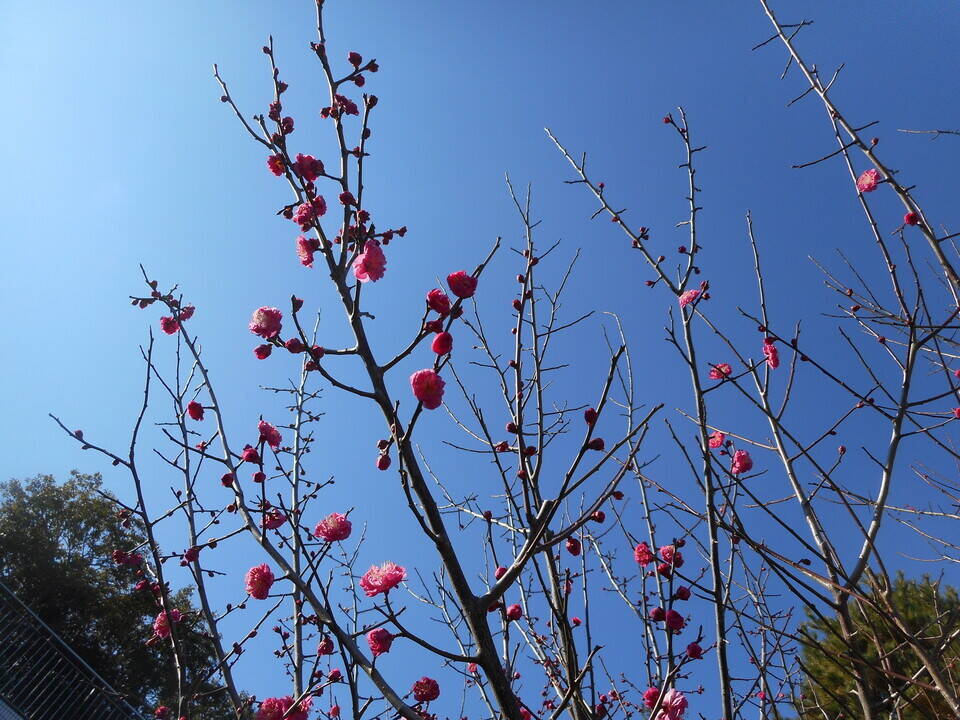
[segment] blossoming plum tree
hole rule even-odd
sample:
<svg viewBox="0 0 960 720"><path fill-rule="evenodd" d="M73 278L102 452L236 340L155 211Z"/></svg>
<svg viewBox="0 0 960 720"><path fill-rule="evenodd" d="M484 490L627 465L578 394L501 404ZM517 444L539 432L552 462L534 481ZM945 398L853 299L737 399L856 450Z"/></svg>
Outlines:
<svg viewBox="0 0 960 720"><path fill-rule="evenodd" d="M484 276L501 242L469 269L446 269L446 288L423 288L423 311L401 349L380 348L371 338L367 299L390 282L389 258L408 230L381 224L364 186L378 96L348 97L380 68L354 51L345 59L328 57L322 0L316 0L317 40L310 44L330 96L321 113L339 160L332 168L308 153L283 105L286 92L272 41L264 47L274 93L267 112L248 118L215 68L224 103L265 154L265 164L291 194L279 213L298 229L289 258L324 274L341 306L350 346L324 347L304 319L304 301L294 294L283 310L275 297L252 311L253 354L265 362L284 351L301 359L298 382L273 390L289 398L290 418L263 418L238 441L193 329L194 307L144 272L147 291L131 297L137 308L162 307L160 341L176 342L176 367L162 370L152 334L146 348L143 402L126 455L113 451L59 422L83 447L97 450L130 473L134 499L122 510L137 515L146 530L141 547L117 549L139 592L152 592L159 614L144 641L167 642L181 658L180 610L172 605L163 565L172 558L191 571L224 691L238 718L383 717L426 718L458 712L465 717L593 719L636 716L680 720L694 707L706 717L781 716L791 703L807 713L822 701L804 680L796 649L821 641L800 628L796 607L834 620L852 672L850 698L829 698L865 720L894 715L918 684L935 691L960 716L957 683L939 666L937 649L954 631L916 627L894 613L891 624L924 669L913 678L896 677L865 652L850 617L850 604L871 604L889 578L877 542L888 515L916 525L927 517L889 502L894 483L922 482L954 499L957 483L940 479L934 463L958 458L947 432L956 415L958 281L949 239L928 220L912 191L877 155L877 143L841 114L819 72L800 57L793 40L808 23L782 24L761 0L775 34L760 47L779 40L810 95L822 101L839 148L814 162L843 161L889 282L885 291L849 266L850 282L824 267L826 282L841 297L840 333L859 369L806 347L799 329L768 306L759 242L748 213L746 236L755 261L744 280L757 282L757 305L737 312L713 297L725 283L706 280L695 161L700 151L683 108L662 119L681 145L689 211L675 261L653 250L652 229L630 224L606 187L551 134L580 185L627 240L653 290L670 299L666 336L689 375L688 410L667 419L663 400L636 381L628 343L613 315L606 375L579 381L589 401L554 395L555 339L591 319L591 312L566 319L559 302L575 263L552 275L545 271L558 245L539 245L529 197L509 189L523 228L508 344L503 346L484 317ZM385 427L369 467L395 476L396 503L406 509L433 554L411 561L380 547L381 563L362 572L355 552L365 509L323 508L325 483L308 476L318 384L375 407ZM422 417L443 407L467 444L457 446L498 484L494 493L464 492L435 473L429 463L431 438L417 434ZM157 450L182 483L172 508L156 510L146 500L137 444L157 384L174 412L161 427L173 450ZM254 636L272 624L289 687L270 697L244 699L233 673ZM872 484L851 483L844 446L827 448L828 441L853 425L868 427L878 446L864 449ZM246 537L259 548L242 582L217 573L213 551ZM828 399L833 417L816 429L791 409L800 384ZM453 355L472 343L488 380L482 400ZM195 693L178 663L179 694L157 714L193 719ZM870 203L900 201L907 215L893 233L882 227ZM171 554L158 540L158 527L182 519L185 549ZM627 606L623 621L605 622L590 610L603 594ZM434 664L413 672L390 657L414 650ZM912 473L901 456L909 438L929 469ZM240 602L217 602L214 587L231 582L246 593ZM627 639L634 662L618 668L606 649ZM205 482L213 465L228 495L226 502ZM653 421L666 428L666 443L650 448ZM639 510L626 509L627 485L633 486ZM653 460L669 453L676 459L666 471ZM745 341L738 319L760 335ZM363 382L347 381L349 362Z"/></svg>

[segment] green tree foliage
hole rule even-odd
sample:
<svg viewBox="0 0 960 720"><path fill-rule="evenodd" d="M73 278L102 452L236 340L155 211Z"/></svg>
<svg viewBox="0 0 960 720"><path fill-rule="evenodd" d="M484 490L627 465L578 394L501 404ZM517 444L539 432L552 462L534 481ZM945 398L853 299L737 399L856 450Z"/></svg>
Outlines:
<svg viewBox="0 0 960 720"><path fill-rule="evenodd" d="M175 707L176 675L168 644L146 645L157 610L150 591L134 591L135 571L111 561L112 550L136 548L142 537L135 522L125 526L118 518L116 506L101 494L101 477L73 472L68 480L60 485L50 474L0 483L0 577L29 607L134 706L150 713L160 703ZM178 626L188 653L187 682L206 677L216 664L211 645L204 637L190 601L191 588L183 588L174 594L174 605L190 616ZM201 682L199 693L206 698L194 717L217 719L234 717L225 696L219 690L215 682Z"/></svg>
<svg viewBox="0 0 960 720"><path fill-rule="evenodd" d="M956 693L960 683L960 601L956 588L942 585L925 576L919 580L907 579L900 573L886 594L874 590L871 604L851 602L851 622L856 630L857 644L851 650L841 639L838 621L834 618L811 618L804 626L805 634L817 642L804 648L802 658L807 677L804 686L804 697L800 704L801 717L808 720L840 717L853 718L863 715L854 692L854 666L862 668L876 717L903 720L924 720L954 717L942 697L932 688L933 684L922 663L892 619L894 612L907 629L920 640ZM916 678L916 683L907 682L909 678Z"/></svg>

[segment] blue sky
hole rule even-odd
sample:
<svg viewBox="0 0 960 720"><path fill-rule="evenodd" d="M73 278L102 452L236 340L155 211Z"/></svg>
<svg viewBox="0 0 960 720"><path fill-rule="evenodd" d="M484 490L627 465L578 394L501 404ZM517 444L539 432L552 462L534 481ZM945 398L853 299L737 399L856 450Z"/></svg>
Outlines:
<svg viewBox="0 0 960 720"><path fill-rule="evenodd" d="M666 400L668 409L690 406L681 370L662 338L663 318L673 299L642 287L644 272L610 222L588 220L594 206L580 188L563 184L571 172L542 132L548 125L573 152L589 151L589 167L632 221L653 228L653 244L668 255L687 239L674 224L686 216L680 145L660 119L680 104L688 111L695 143L710 146L699 158L705 270L737 336L752 344L758 336L732 309L754 299L743 215L751 209L769 275L772 304L785 326L802 317L819 348L834 340L833 325L817 315L834 305L808 255L834 261L834 247L854 252L871 242L840 162L800 171L789 168L835 148L821 106L809 99L788 110L784 104L803 88L795 74L778 81L786 57L779 46L749 51L771 32L758 3L584 3L330 2L327 14L332 58L354 49L382 65L365 89L378 95L367 194L385 224L409 226L409 236L390 247L388 276L368 293L377 343L398 348L419 315L423 293L451 270L474 267L498 236L516 244L521 229L502 182L506 171L519 187L532 182L542 244L563 239L552 273L579 247L583 253L568 298L569 306L619 312L635 348L644 400ZM317 113L323 95L318 69L306 46L313 39L311 3L0 2L0 111L5 129L0 135L0 222L4 251L0 291L9 318L24 322L3 352L5 475L101 470L120 493L125 479L60 435L45 414L53 412L102 443L122 447L139 400L143 372L137 348L157 313L130 309L127 296L140 290L138 262L164 285L177 283L198 311L193 323L238 437L253 430L258 414L281 416L277 398L254 390L295 372L292 358L257 363L245 324L253 307L284 304L292 292L322 311L323 344L345 342L339 314L319 272L300 268L294 256L295 227L273 214L289 198L265 168L263 150L246 137L219 97L210 67L216 61L246 115L264 110L270 98L268 69L259 48L272 33L287 91L286 108L297 119L296 148L329 161L334 145ZM855 123L877 120L883 158L921 185L918 192L930 217L938 220L955 207L957 143L897 133L896 128L956 127L960 102L954 75L960 12L947 0L909 3L804 2L804 17L817 21L801 35L801 50L823 69L847 62L834 97ZM323 401L322 473L337 475L329 509L364 503L357 514L374 525L363 563L382 560L382 542L394 541L398 562L417 548L413 525L398 511L399 489L373 469L374 445L383 432L370 409L328 390ZM517 260L503 251L480 286L491 317L507 322ZM606 364L598 321L560 348L589 377ZM588 402L595 392L570 374L556 390L573 402ZM812 392L797 402L812 424L827 411ZM454 437L446 419L437 412L423 423L427 434ZM882 226L894 229L903 210L893 202L877 206ZM244 669L241 682L260 695L271 690L261 676ZM155 499L170 485L156 467ZM407 375L399 371L394 385L401 396ZM781 2L784 21L799 19ZM481 471L464 482L483 485Z"/></svg>

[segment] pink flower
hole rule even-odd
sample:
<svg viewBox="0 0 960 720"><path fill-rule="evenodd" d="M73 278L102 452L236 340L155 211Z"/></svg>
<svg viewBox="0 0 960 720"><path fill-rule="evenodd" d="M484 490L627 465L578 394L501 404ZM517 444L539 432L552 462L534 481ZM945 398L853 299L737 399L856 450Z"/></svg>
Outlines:
<svg viewBox="0 0 960 720"><path fill-rule="evenodd" d="M645 568L650 564L655 561L655 557L649 546L646 542L641 542L636 547L634 551L634 557L636 562Z"/></svg>
<svg viewBox="0 0 960 720"><path fill-rule="evenodd" d="M268 157L266 163L270 171L276 176L281 176L284 172L284 161L282 155L278 154L275 154Z"/></svg>
<svg viewBox="0 0 960 720"><path fill-rule="evenodd" d="M359 111L357 105L350 99L336 93L335 98L335 105L338 112L347 115L359 115Z"/></svg>
<svg viewBox="0 0 960 720"><path fill-rule="evenodd" d="M725 434L719 431L714 431L708 438L708 443L710 448L716 449L722 447L725 441Z"/></svg>
<svg viewBox="0 0 960 720"><path fill-rule="evenodd" d="M905 225L915 226L919 224L919 215L913 211L908 211L904 216L903 220Z"/></svg>
<svg viewBox="0 0 960 720"><path fill-rule="evenodd" d="M878 171L872 168L865 171L857 178L856 185L858 189L861 193L871 192L876 189L881 179Z"/></svg>
<svg viewBox="0 0 960 720"><path fill-rule="evenodd" d="M657 687L650 686L643 694L644 705L648 708L652 709L655 706L660 695L660 689Z"/></svg>
<svg viewBox="0 0 960 720"><path fill-rule="evenodd" d="M659 550L660 557L665 562L672 565L677 568L681 567L683 564L683 558L681 552L673 545L667 545L661 547Z"/></svg>
<svg viewBox="0 0 960 720"><path fill-rule="evenodd" d="M711 367L709 374L709 378L712 380L722 380L731 375L732 369L730 365L726 363L721 363Z"/></svg>
<svg viewBox="0 0 960 720"><path fill-rule="evenodd" d="M332 655L334 651L333 641L328 636L324 636L318 644L317 653L319 656Z"/></svg>
<svg viewBox="0 0 960 720"><path fill-rule="evenodd" d="M374 240L367 240L364 244L362 253L354 260L353 267L354 275L360 282L377 281L384 276L387 262L384 254L378 242Z"/></svg>
<svg viewBox="0 0 960 720"><path fill-rule="evenodd" d="M689 588L685 586L680 586L675 590L674 594L674 598L680 600L687 601L691 596L691 592Z"/></svg>
<svg viewBox="0 0 960 720"><path fill-rule="evenodd" d="M292 216L293 221L297 223L303 231L309 230L316 220L323 216L327 210L325 199L321 196L317 196L312 201L299 205Z"/></svg>
<svg viewBox="0 0 960 720"><path fill-rule="evenodd" d="M671 609L666 611L665 618L664 618L666 626L671 630L678 630L682 629L685 623L683 616L675 610Z"/></svg>
<svg viewBox="0 0 960 720"><path fill-rule="evenodd" d="M256 715L256 720L306 720L312 703L313 697L307 697L295 705L293 698L289 696L268 698L263 700Z"/></svg>
<svg viewBox="0 0 960 720"><path fill-rule="evenodd" d="M442 332L435 335L434 339L431 345L431 349L438 355L444 355L452 351L453 341L452 335L448 332Z"/></svg>
<svg viewBox="0 0 960 720"><path fill-rule="evenodd" d="M277 450L280 446L282 441L281 435L274 425L261 419L258 424L258 428L260 439L266 442L273 450Z"/></svg>
<svg viewBox="0 0 960 720"><path fill-rule="evenodd" d="M327 542L335 542L344 540L350 537L352 527L352 523L342 514L334 512L329 515L318 523L314 530L314 535L319 538Z"/></svg>
<svg viewBox="0 0 960 720"><path fill-rule="evenodd" d="M444 380L433 369L423 369L411 374L410 382L414 396L421 402L426 409L436 409L442 402L445 384Z"/></svg>
<svg viewBox="0 0 960 720"><path fill-rule="evenodd" d="M692 289L684 292L679 297L679 306L682 308L696 300L701 294L700 290L696 289Z"/></svg>
<svg viewBox="0 0 960 720"><path fill-rule="evenodd" d="M362 56L354 51L348 52L348 62L354 66L355 68L359 68L362 61Z"/></svg>
<svg viewBox="0 0 960 720"><path fill-rule="evenodd" d="M428 307L442 316L447 315L450 311L451 304L448 296L441 289L435 288L428 292L426 299Z"/></svg>
<svg viewBox="0 0 960 720"><path fill-rule="evenodd" d="M203 420L204 414L204 409L202 405L194 400L188 403L186 410L190 418L196 421L200 421Z"/></svg>
<svg viewBox="0 0 960 720"><path fill-rule="evenodd" d="M574 627L578 627L582 624L582 620L579 617L575 616L571 618L571 623L572 623Z"/></svg>
<svg viewBox="0 0 960 720"><path fill-rule="evenodd" d="M320 250L320 242L315 238L308 238L302 235L297 237L297 254L302 265L306 267L312 268L314 260L314 253Z"/></svg>
<svg viewBox="0 0 960 720"><path fill-rule="evenodd" d="M682 693L671 687L664 695L658 720L680 720L688 706L688 702Z"/></svg>
<svg viewBox="0 0 960 720"><path fill-rule="evenodd" d="M736 475L749 471L753 468L753 462L748 452L744 450L737 450L733 455L731 467L731 474Z"/></svg>
<svg viewBox="0 0 960 720"><path fill-rule="evenodd" d="M265 513L261 521L261 524L264 529L270 530L280 528L287 520L287 516L277 509L273 509Z"/></svg>
<svg viewBox="0 0 960 720"><path fill-rule="evenodd" d="M266 599L274 582L274 575L270 567L266 564L261 564L250 568L246 574L245 579L247 593L253 598L261 600Z"/></svg>
<svg viewBox="0 0 960 720"><path fill-rule="evenodd" d="M779 367L780 362L778 350L771 339L768 338L764 343L763 348L763 352L766 358L766 363L771 369L775 369Z"/></svg>
<svg viewBox="0 0 960 720"><path fill-rule="evenodd" d="M163 611L156 616L153 625L154 634L161 639L169 637L171 633L171 623L176 623L182 621L182 615L178 609L173 609L169 611Z"/></svg>
<svg viewBox="0 0 960 720"><path fill-rule="evenodd" d="M406 578L405 568L389 561L379 566L371 566L358 582L368 597L373 597L379 594L388 592Z"/></svg>
<svg viewBox="0 0 960 720"><path fill-rule="evenodd" d="M447 280L449 286L454 295L462 299L466 299L472 297L475 293L478 283L478 279L461 270L448 275Z"/></svg>
<svg viewBox="0 0 960 720"><path fill-rule="evenodd" d="M582 550L582 545L580 541L576 538L572 537L568 537L565 544L567 550L571 555L576 557L580 555Z"/></svg>
<svg viewBox="0 0 960 720"><path fill-rule="evenodd" d="M650 619L656 622L662 621L665 617L665 613L664 608L658 606L650 609L648 613Z"/></svg>
<svg viewBox="0 0 960 720"><path fill-rule="evenodd" d="M165 720L169 716L170 708L164 705L161 705L156 708L154 712L154 716L160 720Z"/></svg>
<svg viewBox="0 0 960 720"><path fill-rule="evenodd" d="M695 642L693 642L688 645L686 649L686 653L689 658L694 660L701 659L703 655L703 649Z"/></svg>
<svg viewBox="0 0 960 720"><path fill-rule="evenodd" d="M512 621L516 621L520 619L523 614L522 607L518 604L510 604L506 609L506 615L508 619Z"/></svg>
<svg viewBox="0 0 960 720"><path fill-rule="evenodd" d="M175 334L180 328L180 324L172 317L164 316L160 318L160 326L163 332L169 335Z"/></svg>
<svg viewBox="0 0 960 720"><path fill-rule="evenodd" d="M436 680L430 678L426 676L415 682L412 689L414 698L417 702L429 702L437 699L440 694L440 690L439 685Z"/></svg>
<svg viewBox="0 0 960 720"><path fill-rule="evenodd" d="M324 166L322 162L310 155L298 154L293 166L296 173L309 182L316 180L324 171Z"/></svg>
<svg viewBox="0 0 960 720"><path fill-rule="evenodd" d="M241 459L245 462L256 464L260 464L260 457L257 449L247 444L244 448L241 454Z"/></svg>
<svg viewBox="0 0 960 720"><path fill-rule="evenodd" d="M282 313L278 309L264 306L259 308L253 313L249 326L250 331L257 335L266 339L270 339L279 335L282 325Z"/></svg>
<svg viewBox="0 0 960 720"><path fill-rule="evenodd" d="M199 557L200 548L196 546L193 546L187 549L186 549L183 556L185 561L190 562L196 561Z"/></svg>
<svg viewBox="0 0 960 720"><path fill-rule="evenodd" d="M387 630L383 628L377 628L368 632L366 638L371 651L374 657L389 652L394 638L392 634Z"/></svg>
<svg viewBox="0 0 960 720"><path fill-rule="evenodd" d="M502 566L498 566L494 572L494 576L497 581L504 576L507 572L507 568Z"/></svg>
<svg viewBox="0 0 960 720"><path fill-rule="evenodd" d="M593 426L596 422L598 418L598 412L593 408L589 408L584 411L584 419L587 425Z"/></svg>
<svg viewBox="0 0 960 720"><path fill-rule="evenodd" d="M191 305L188 305L180 309L178 316L180 321L184 322L192 318L196 310L195 306Z"/></svg>
<svg viewBox="0 0 960 720"><path fill-rule="evenodd" d="M587 449L598 451L603 451L605 448L605 443L603 439L598 437L594 437L586 445Z"/></svg>
<svg viewBox="0 0 960 720"><path fill-rule="evenodd" d="M271 355L273 346L269 344L263 344L254 348L254 354L256 358L261 360L265 359Z"/></svg>

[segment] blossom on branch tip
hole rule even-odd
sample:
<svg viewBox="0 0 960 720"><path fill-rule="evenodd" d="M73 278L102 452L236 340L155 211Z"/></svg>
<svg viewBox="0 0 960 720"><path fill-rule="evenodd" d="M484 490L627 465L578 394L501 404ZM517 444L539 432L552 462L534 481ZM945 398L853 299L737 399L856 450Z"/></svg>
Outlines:
<svg viewBox="0 0 960 720"><path fill-rule="evenodd" d="M256 464L259 464L261 459L257 449L249 445L246 445L241 454L241 459L245 462Z"/></svg>
<svg viewBox="0 0 960 720"><path fill-rule="evenodd" d="M334 512L329 515L318 523L314 530L314 536L327 542L337 542L349 538L352 530L352 524L346 516L342 514Z"/></svg>
<svg viewBox="0 0 960 720"><path fill-rule="evenodd" d="M655 561L655 556L646 542L641 542L636 547L634 551L634 560L643 567L646 567Z"/></svg>
<svg viewBox="0 0 960 720"><path fill-rule="evenodd" d="M417 702L430 702L436 700L440 694L440 690L439 685L436 680L430 678L425 676L414 683L412 690L414 698Z"/></svg>
<svg viewBox="0 0 960 720"><path fill-rule="evenodd" d="M421 402L426 409L436 409L442 402L445 384L444 380L433 369L423 369L411 374L410 382L413 393L417 400Z"/></svg>
<svg viewBox="0 0 960 720"><path fill-rule="evenodd" d="M258 428L260 439L264 441L274 450L279 449L282 441L281 435L274 425L261 419L258 423Z"/></svg>
<svg viewBox="0 0 960 720"><path fill-rule="evenodd" d="M405 568L389 561L379 566L371 566L361 578L359 582L367 597L373 597L379 594L388 592L395 587L406 578Z"/></svg>
<svg viewBox="0 0 960 720"><path fill-rule="evenodd" d="M692 289L684 292L678 297L679 306L682 308L696 300L701 294L700 290L696 289Z"/></svg>
<svg viewBox="0 0 960 720"><path fill-rule="evenodd" d="M511 621L516 621L520 619L523 614L522 607L518 604L512 604L506 608L506 617Z"/></svg>
<svg viewBox="0 0 960 720"><path fill-rule="evenodd" d="M367 633L366 638L371 651L374 657L389 652L393 641L394 637L389 631L384 628L375 628Z"/></svg>
<svg viewBox="0 0 960 720"><path fill-rule="evenodd" d="M252 597L256 599L262 600L267 598L275 578L271 568L266 564L261 564L250 568L246 574L245 579L246 592Z"/></svg>
<svg viewBox="0 0 960 720"><path fill-rule="evenodd" d="M173 317L167 316L160 317L160 326L163 332L169 335L175 334L180 329L180 325Z"/></svg>
<svg viewBox="0 0 960 720"><path fill-rule="evenodd" d="M719 448L723 446L726 438L725 434L719 431L715 431L708 436L708 443L709 447L715 449Z"/></svg>
<svg viewBox="0 0 960 720"><path fill-rule="evenodd" d="M863 172L857 179L856 184L857 188L861 193L865 193L874 191L880 183L881 179L879 172L875 169L871 168Z"/></svg>
<svg viewBox="0 0 960 720"><path fill-rule="evenodd" d="M277 509L272 509L264 514L261 520L261 525L264 529L271 530L281 527L287 520L287 516Z"/></svg>
<svg viewBox="0 0 960 720"><path fill-rule="evenodd" d="M690 659L697 660L702 658L703 654L703 650L699 644L695 642L693 642L687 645L686 654Z"/></svg>
<svg viewBox="0 0 960 720"><path fill-rule="evenodd" d="M263 306L254 311L249 324L249 328L251 332L265 339L271 339L279 335L282 327L282 312L276 308Z"/></svg>
<svg viewBox="0 0 960 720"><path fill-rule="evenodd" d="M354 276L361 282L376 281L384 277L387 261L379 243L374 240L367 240L364 244L362 253L354 260L353 267Z"/></svg>
<svg viewBox="0 0 960 720"><path fill-rule="evenodd" d="M326 213L327 207L325 199L321 196L317 196L312 201L299 205L291 218L295 222L300 226L301 230L305 231L309 230L313 223Z"/></svg>
<svg viewBox="0 0 960 720"><path fill-rule="evenodd" d="M708 376L712 380L722 380L730 376L732 372L732 369L730 365L726 363L719 363L719 364L712 366Z"/></svg>
<svg viewBox="0 0 960 720"><path fill-rule="evenodd" d="M312 182L325 172L323 163L311 155L297 154L293 167L296 173L308 182Z"/></svg>
<svg viewBox="0 0 960 720"><path fill-rule="evenodd" d="M442 316L449 314L451 305L449 297L438 287L427 292L426 301L428 307Z"/></svg>
<svg viewBox="0 0 960 720"><path fill-rule="evenodd" d="M751 457L747 451L743 450L737 450L733 455L731 467L731 474L736 475L749 471L753 468L753 462Z"/></svg>
<svg viewBox="0 0 960 720"><path fill-rule="evenodd" d="M202 405L194 400L188 403L186 410L190 418L196 421L202 421L204 416L204 409Z"/></svg>
<svg viewBox="0 0 960 720"><path fill-rule="evenodd" d="M677 568L681 567L684 561L681 552L673 545L666 545L659 548L659 554L662 560L667 563L672 565Z"/></svg>
<svg viewBox="0 0 960 720"><path fill-rule="evenodd" d="M667 627L671 630L678 630L682 629L685 623L683 616L675 610L671 609L666 611L664 619Z"/></svg>
<svg viewBox="0 0 960 720"><path fill-rule="evenodd" d="M767 365L772 369L778 369L780 362L778 350L771 340L770 342L765 341L763 347L763 352L765 356Z"/></svg>
<svg viewBox="0 0 960 720"><path fill-rule="evenodd" d="M296 249L298 257L302 265L309 268L313 267L315 253L320 250L320 242L315 238L308 238L302 235L297 237L297 245Z"/></svg>
<svg viewBox="0 0 960 720"><path fill-rule="evenodd" d="M651 709L655 706L660 695L660 688L651 686L643 694L643 700L646 707Z"/></svg>
<svg viewBox="0 0 960 720"><path fill-rule="evenodd" d="M283 176L285 166L283 156L279 154L275 154L268 157L266 163L270 171L276 176Z"/></svg>
<svg viewBox="0 0 960 720"><path fill-rule="evenodd" d="M682 693L673 688L664 693L661 705L661 711L656 720L681 720L688 706L688 702Z"/></svg>
<svg viewBox="0 0 960 720"><path fill-rule="evenodd" d="M447 278L447 283L454 295L462 299L466 299L472 297L475 293L478 283L478 279L461 270L450 274Z"/></svg>
<svg viewBox="0 0 960 720"><path fill-rule="evenodd" d="M448 353L452 350L453 342L453 336L448 332L442 332L435 335L434 339L431 345L431 349L438 355L444 355Z"/></svg>
<svg viewBox="0 0 960 720"><path fill-rule="evenodd" d="M307 720L308 714L311 707L313 698L308 697L295 704L293 698L289 696L268 698L263 700L256 715L256 720Z"/></svg>
<svg viewBox="0 0 960 720"><path fill-rule="evenodd" d="M177 609L172 609L168 611L163 611L158 614L155 619L153 625L154 634L158 637L162 639L169 637L171 633L171 623L176 623L182 621L182 613Z"/></svg>

